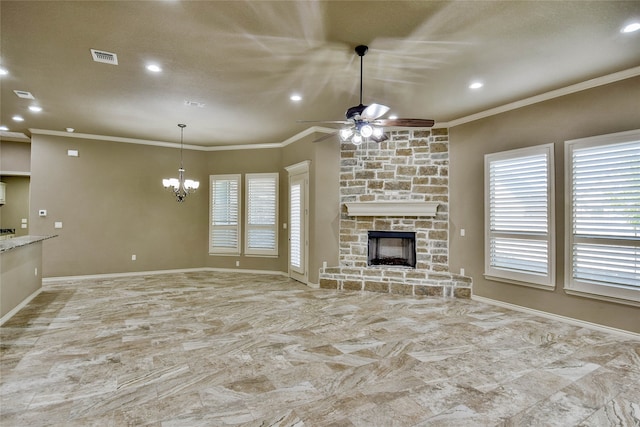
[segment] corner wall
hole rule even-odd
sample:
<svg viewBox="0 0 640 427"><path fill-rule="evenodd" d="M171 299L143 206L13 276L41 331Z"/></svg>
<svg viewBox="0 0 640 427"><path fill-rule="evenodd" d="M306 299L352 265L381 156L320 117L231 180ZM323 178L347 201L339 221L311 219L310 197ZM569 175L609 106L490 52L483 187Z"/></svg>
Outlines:
<svg viewBox="0 0 640 427"><path fill-rule="evenodd" d="M450 128L450 151L451 157L450 180L450 267L456 272L462 267L473 279L475 295L571 318L640 333L640 308L628 305L569 295L564 292L564 158L564 141L579 138L631 130L640 127L640 76L590 89ZM547 143L555 143L555 164L556 276L556 289L551 291L484 279L484 184L483 165L485 154ZM465 229L465 237L460 236L460 229Z"/></svg>
<svg viewBox="0 0 640 427"><path fill-rule="evenodd" d="M198 194L179 204L163 187L160 179L177 175L179 164L179 149L36 134L31 137L31 172L30 235L59 235L45 244L43 256L43 277L105 274L204 267L207 248L208 175L202 153L184 150L184 162L187 177L198 180L204 184ZM79 150L79 157L68 157L67 149ZM40 217L37 212L46 208L47 217ZM62 222L62 229L54 228L55 222Z"/></svg>

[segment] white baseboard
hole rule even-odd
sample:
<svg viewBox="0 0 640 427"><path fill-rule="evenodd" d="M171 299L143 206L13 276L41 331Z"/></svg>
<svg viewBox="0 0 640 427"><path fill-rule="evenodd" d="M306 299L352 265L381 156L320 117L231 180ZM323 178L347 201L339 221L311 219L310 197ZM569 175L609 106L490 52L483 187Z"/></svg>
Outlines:
<svg viewBox="0 0 640 427"><path fill-rule="evenodd" d="M133 272L115 273L110 273L90 275L63 276L43 278L43 284L52 284L66 281L92 279L104 279L151 275L170 274L194 272L218 271L223 272L243 273L256 274L268 274L279 275L287 277L286 272L263 270L235 269L203 267L201 268L177 269Z"/></svg>
<svg viewBox="0 0 640 427"><path fill-rule="evenodd" d="M10 311L0 318L0 327L23 308L37 296L43 291L42 287L41 287L35 291Z"/></svg>
<svg viewBox="0 0 640 427"><path fill-rule="evenodd" d="M516 311L522 312L558 321L576 326L608 333L613 333L637 340L640 340L640 334L620 329L581 320L555 314L534 309L484 297L473 295L472 294L471 299L476 301L498 306Z"/></svg>

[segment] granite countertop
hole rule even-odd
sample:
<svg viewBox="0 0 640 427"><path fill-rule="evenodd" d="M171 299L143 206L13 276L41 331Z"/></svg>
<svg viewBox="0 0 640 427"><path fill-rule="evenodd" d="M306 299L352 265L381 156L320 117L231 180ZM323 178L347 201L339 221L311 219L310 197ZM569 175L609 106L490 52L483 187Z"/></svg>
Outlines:
<svg viewBox="0 0 640 427"><path fill-rule="evenodd" d="M24 236L3 240L0 241L0 252L6 252L19 247L26 246L30 244L35 243L52 238L57 237L57 235L45 236L29 236Z"/></svg>

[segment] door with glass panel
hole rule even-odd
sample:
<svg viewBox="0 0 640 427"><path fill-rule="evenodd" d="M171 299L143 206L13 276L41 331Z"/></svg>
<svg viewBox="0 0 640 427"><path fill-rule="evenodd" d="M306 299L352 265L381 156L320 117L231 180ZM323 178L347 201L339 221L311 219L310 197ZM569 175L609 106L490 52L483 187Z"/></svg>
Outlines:
<svg viewBox="0 0 640 427"><path fill-rule="evenodd" d="M302 282L306 284L308 275L308 177L308 173L301 173L289 176L289 276L294 279Z"/></svg>

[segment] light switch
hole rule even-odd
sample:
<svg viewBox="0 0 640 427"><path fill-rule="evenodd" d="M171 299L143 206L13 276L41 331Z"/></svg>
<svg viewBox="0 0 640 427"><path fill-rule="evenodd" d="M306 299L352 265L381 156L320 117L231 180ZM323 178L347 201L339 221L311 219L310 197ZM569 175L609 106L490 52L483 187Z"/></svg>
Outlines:
<svg viewBox="0 0 640 427"><path fill-rule="evenodd" d="M24 229L28 228L27 227L27 224L23 223L22 225L21 223L21 228Z"/></svg>
<svg viewBox="0 0 640 427"><path fill-rule="evenodd" d="M21 221L22 224L27 224L28 221L27 218L22 218Z"/></svg>
<svg viewBox="0 0 640 427"><path fill-rule="evenodd" d="M78 150L69 149L67 152L69 157L78 157L79 155L79 154Z"/></svg>
<svg viewBox="0 0 640 427"><path fill-rule="evenodd" d="M57 221L54 224L54 228L57 229L61 229L63 228L62 223L63 222Z"/></svg>

